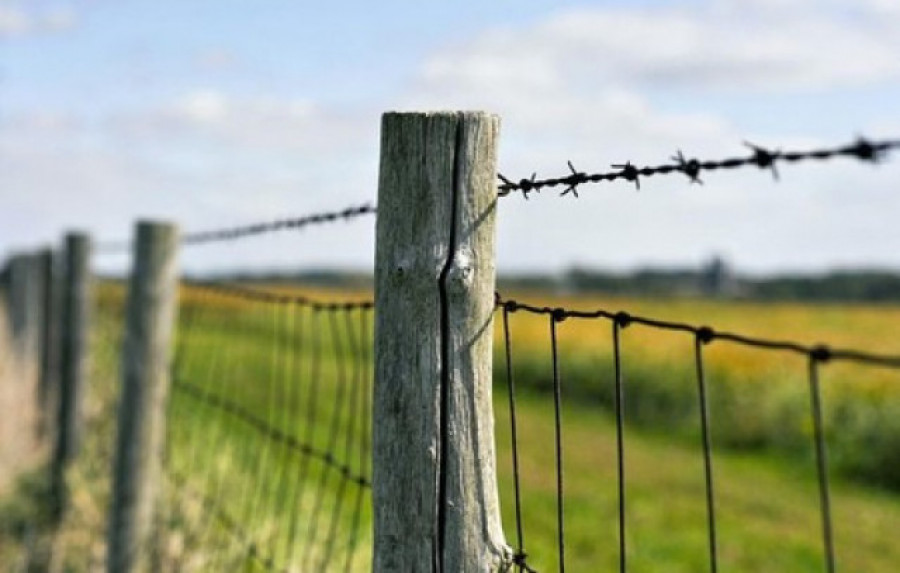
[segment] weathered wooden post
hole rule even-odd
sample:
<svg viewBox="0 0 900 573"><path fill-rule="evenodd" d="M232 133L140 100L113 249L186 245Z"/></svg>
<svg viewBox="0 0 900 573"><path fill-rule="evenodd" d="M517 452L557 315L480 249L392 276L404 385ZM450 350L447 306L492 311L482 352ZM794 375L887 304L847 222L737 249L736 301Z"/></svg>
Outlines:
<svg viewBox="0 0 900 573"><path fill-rule="evenodd" d="M176 310L178 230L173 224L141 222L137 224L133 268L129 286L122 368L122 389L118 413L118 432L113 473L113 491L110 511L108 537L108 572L115 573L153 570L155 510L160 487L166 405L170 382L171 343Z"/></svg>
<svg viewBox="0 0 900 573"><path fill-rule="evenodd" d="M511 555L502 532L496 483L492 402L492 320L495 279L494 251L496 194L495 169L499 118L480 112L445 112L437 113L388 113L383 116L376 242L376 297L373 496L375 520L374 571L496 571L509 566Z"/></svg>
<svg viewBox="0 0 900 573"><path fill-rule="evenodd" d="M64 241L60 318L58 395L55 448L51 465L51 479L54 501L54 510L57 516L61 516L66 504L65 468L77 453L80 445L82 426L82 395L88 368L89 323L92 286L90 267L91 240L84 233L68 233Z"/></svg>
<svg viewBox="0 0 900 573"><path fill-rule="evenodd" d="M37 253L38 260L42 299L39 375L37 398L38 402L38 437L42 438L53 434L56 425L54 415L57 411L59 367L58 353L59 347L59 307L57 295L59 286L56 269L58 258L50 248Z"/></svg>

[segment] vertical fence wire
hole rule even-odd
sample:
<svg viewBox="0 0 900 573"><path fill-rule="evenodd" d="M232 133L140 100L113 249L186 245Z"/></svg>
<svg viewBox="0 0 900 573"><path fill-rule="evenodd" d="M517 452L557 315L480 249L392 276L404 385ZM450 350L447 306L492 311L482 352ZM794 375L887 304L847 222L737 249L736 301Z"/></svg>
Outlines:
<svg viewBox="0 0 900 573"><path fill-rule="evenodd" d="M562 321L562 317L552 313L550 317L550 331L553 381L554 411L555 458L556 470L556 488L558 562L559 573L565 573L565 542L564 481L563 451L561 401L561 385L559 365L557 337L557 323Z"/></svg>
<svg viewBox="0 0 900 573"><path fill-rule="evenodd" d="M294 318L297 329L297 335L294 342L297 359L293 365L297 383L295 387L296 404L301 405L305 398L303 394L305 386L309 386L310 380L305 369L304 352L306 348L307 336L305 329L307 309L299 305L294 308ZM283 472L288 482L288 491L285 495L291 507L298 508L288 517L287 532L284 538L282 552L288 562L292 561L298 520L301 511L300 502L300 496L302 492L302 486L299 475L287 471ZM304 416L297 425L299 432L304 425L310 421ZM305 456L298 466L297 473L306 459Z"/></svg>
<svg viewBox="0 0 900 573"><path fill-rule="evenodd" d="M616 429L616 453L617 475L619 570L623 573L627 570L626 533L626 491L625 468L624 427L624 385L621 358L620 331L627 325L627 321L622 321L617 318L612 324L612 333L614 361L615 407Z"/></svg>
<svg viewBox="0 0 900 573"><path fill-rule="evenodd" d="M709 421L709 409L704 364L703 347L708 341L699 331L694 340L696 377L698 389L699 411L703 457L707 515L708 543L710 569L711 573L717 573L718 567L716 518L711 439Z"/></svg>
<svg viewBox="0 0 900 573"><path fill-rule="evenodd" d="M503 304L502 309L502 320L508 401L510 424L512 466L513 470L514 504L515 526L517 543L514 558L517 567L520 572L526 569L525 560L527 558L522 523L520 477L520 471L518 451L518 434L516 410L516 398L512 356L512 343L509 324L509 313L515 311L515 305Z"/></svg>
<svg viewBox="0 0 900 573"><path fill-rule="evenodd" d="M828 573L835 573L835 562L830 497L830 492L827 463L827 452L820 393L818 368L820 359L814 351L810 356L808 362L808 373L811 413L813 428L817 474L819 490L820 505L824 551L825 568Z"/></svg>

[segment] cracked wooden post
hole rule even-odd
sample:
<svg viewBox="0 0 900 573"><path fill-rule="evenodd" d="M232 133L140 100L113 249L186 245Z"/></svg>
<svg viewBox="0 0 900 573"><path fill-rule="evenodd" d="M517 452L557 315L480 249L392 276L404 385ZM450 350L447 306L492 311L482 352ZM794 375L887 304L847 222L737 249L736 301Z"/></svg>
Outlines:
<svg viewBox="0 0 900 573"><path fill-rule="evenodd" d="M137 225L133 267L128 294L122 368L122 390L118 412L118 428L113 475L113 487L108 528L108 549L107 570L111 573L148 572L156 569L154 562L157 555L155 523L162 471L166 406L168 399L172 353L171 344L175 318L178 282L176 262L179 232L173 224L141 222Z"/></svg>
<svg viewBox="0 0 900 573"><path fill-rule="evenodd" d="M373 425L374 571L497 571L509 566L511 554L502 532L496 483L492 401L492 324L495 278L496 147L499 134L499 118L482 112L445 112L437 113L388 113L383 116L376 241L375 379Z"/></svg>

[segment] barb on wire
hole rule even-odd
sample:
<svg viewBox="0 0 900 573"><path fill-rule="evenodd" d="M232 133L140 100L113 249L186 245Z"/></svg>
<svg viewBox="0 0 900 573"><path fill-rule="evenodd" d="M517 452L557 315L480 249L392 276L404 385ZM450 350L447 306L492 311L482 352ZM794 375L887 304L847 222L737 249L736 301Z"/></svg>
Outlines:
<svg viewBox="0 0 900 573"><path fill-rule="evenodd" d="M502 197L518 191L527 199L529 194L550 187L564 187L563 195L571 194L577 198L579 186L589 183L609 182L621 179L635 184L636 188L640 190L640 178L675 173L681 173L687 176L691 183L702 183L699 176L704 171L753 167L771 172L775 180L779 180L778 163L783 162L794 163L810 160L824 161L843 156L866 162L877 163L889 152L900 147L900 139L874 141L861 136L852 143L840 146L803 151L784 151L768 148L748 142L743 142L753 152L747 156L712 160L686 159L680 150L671 159L674 163L651 166L638 167L630 161L612 165L615 171L589 174L577 171L569 161L570 174L555 178L538 179L534 173L530 179L522 179L517 182L502 175L498 174L501 183L498 187L498 195Z"/></svg>
<svg viewBox="0 0 900 573"><path fill-rule="evenodd" d="M337 211L324 212L315 214L281 219L238 226L186 233L181 238L182 245L193 245L233 240L285 230L299 230L312 225L335 222L341 220L350 220L365 215L374 214L378 211L373 204L364 204L359 206L353 206ZM112 241L98 244L95 250L99 253L114 253L127 252L133 244L129 241Z"/></svg>
<svg viewBox="0 0 900 573"><path fill-rule="evenodd" d="M672 160L676 162L678 169L684 173L688 177L691 184L698 184L702 185L703 181L698 177L701 169L700 162L696 159L686 159L681 150L678 150L675 156L672 156Z"/></svg>

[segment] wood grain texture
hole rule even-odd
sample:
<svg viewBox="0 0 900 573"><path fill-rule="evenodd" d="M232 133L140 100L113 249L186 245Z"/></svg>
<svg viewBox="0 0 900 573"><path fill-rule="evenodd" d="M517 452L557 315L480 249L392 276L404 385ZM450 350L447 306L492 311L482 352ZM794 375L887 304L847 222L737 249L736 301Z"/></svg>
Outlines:
<svg viewBox="0 0 900 573"><path fill-rule="evenodd" d="M388 113L383 116L376 244L376 374L373 421L375 542L374 571L495 571L507 565L509 554L501 529L495 474L491 378L492 315L495 278L494 257L495 169L499 119L486 113Z"/></svg>
<svg viewBox="0 0 900 573"><path fill-rule="evenodd" d="M137 224L137 239L135 243L135 262L129 286L122 370L122 387L118 415L118 425L108 537L108 572L153 571L153 543L155 512L160 487L166 407L170 387L171 345L177 298L177 269L176 262L178 235L176 227L169 224L142 222Z"/></svg>

